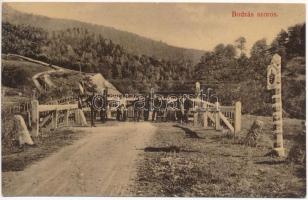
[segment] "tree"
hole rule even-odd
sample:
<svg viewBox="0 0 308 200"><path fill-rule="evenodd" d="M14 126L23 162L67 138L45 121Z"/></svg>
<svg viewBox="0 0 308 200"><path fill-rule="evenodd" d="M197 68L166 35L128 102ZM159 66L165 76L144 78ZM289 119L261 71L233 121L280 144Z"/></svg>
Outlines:
<svg viewBox="0 0 308 200"><path fill-rule="evenodd" d="M214 53L217 55L222 55L224 53L225 45L223 44L219 44L217 45L216 45L214 49Z"/></svg>
<svg viewBox="0 0 308 200"><path fill-rule="evenodd" d="M236 48L238 48L240 51L240 55L243 55L245 50L246 50L246 49L245 45L247 41L246 42L246 38L241 36L240 38L239 36L239 38L235 40L235 44Z"/></svg>
<svg viewBox="0 0 308 200"><path fill-rule="evenodd" d="M268 46L265 38L262 39L257 41L256 41L252 47L250 52L251 56L254 56L259 57L257 56L262 55L266 54L266 50L267 51L269 47Z"/></svg>
<svg viewBox="0 0 308 200"><path fill-rule="evenodd" d="M286 45L287 49L287 54L288 58L289 58L297 56L305 56L305 24L298 24L289 28L288 29L288 41Z"/></svg>
<svg viewBox="0 0 308 200"><path fill-rule="evenodd" d="M265 81L266 76L266 72L267 66L270 62L271 56L268 51L269 47L267 44L266 39L262 39L257 41L256 41L252 47L250 53L251 54L250 61L250 70L253 70L251 74L252 78L259 80Z"/></svg>
<svg viewBox="0 0 308 200"><path fill-rule="evenodd" d="M286 45L288 41L288 34L285 30L281 30L279 34L276 37L271 44L271 48L270 50L273 55L276 53L280 55L282 60L282 68L286 67L285 66L287 53L286 52Z"/></svg>
<svg viewBox="0 0 308 200"><path fill-rule="evenodd" d="M225 46L224 51L224 55L228 58L234 58L236 55L236 50L233 45L229 44Z"/></svg>

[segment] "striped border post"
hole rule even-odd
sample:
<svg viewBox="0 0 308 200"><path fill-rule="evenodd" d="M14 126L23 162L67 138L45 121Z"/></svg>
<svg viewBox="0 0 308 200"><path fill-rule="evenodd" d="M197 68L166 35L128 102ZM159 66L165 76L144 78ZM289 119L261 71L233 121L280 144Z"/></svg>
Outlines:
<svg viewBox="0 0 308 200"><path fill-rule="evenodd" d="M282 107L281 86L281 57L277 54L275 54L272 59L270 64L267 69L267 89L270 90L274 90L275 94L272 97L273 102L272 106L273 110L273 132L276 137L276 141L274 144L274 151L279 155L277 156L284 157L285 155L285 150L283 146L283 128Z"/></svg>

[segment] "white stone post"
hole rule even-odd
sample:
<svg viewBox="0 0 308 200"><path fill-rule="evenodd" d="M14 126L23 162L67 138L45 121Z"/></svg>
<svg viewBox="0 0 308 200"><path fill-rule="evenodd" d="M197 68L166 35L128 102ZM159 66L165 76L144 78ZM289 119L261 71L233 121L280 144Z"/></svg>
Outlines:
<svg viewBox="0 0 308 200"><path fill-rule="evenodd" d="M14 115L14 125L15 125L18 137L19 145L21 146L25 144L33 145L34 144L31 138L25 122L22 116L20 115Z"/></svg>

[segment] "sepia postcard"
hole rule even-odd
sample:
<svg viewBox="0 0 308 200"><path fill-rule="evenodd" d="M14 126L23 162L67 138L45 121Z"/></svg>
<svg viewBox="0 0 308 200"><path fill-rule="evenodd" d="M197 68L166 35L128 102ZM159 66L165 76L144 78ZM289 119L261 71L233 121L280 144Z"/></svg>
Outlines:
<svg viewBox="0 0 308 200"><path fill-rule="evenodd" d="M306 188L306 3L278 3L142 2L2 2L2 6L1 36L1 197L196 197L263 198L306 198Z"/></svg>

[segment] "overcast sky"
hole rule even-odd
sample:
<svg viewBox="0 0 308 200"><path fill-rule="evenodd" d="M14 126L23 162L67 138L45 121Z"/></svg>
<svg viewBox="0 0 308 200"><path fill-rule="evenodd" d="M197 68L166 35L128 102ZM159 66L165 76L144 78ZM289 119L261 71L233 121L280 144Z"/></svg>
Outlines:
<svg viewBox="0 0 308 200"><path fill-rule="evenodd" d="M305 4L214 4L196 3L192 4L160 3L124 3L31 3L9 3L10 6L20 11L30 13L43 15L55 18L62 18L71 19L103 25L139 34L146 37L165 42L171 45L206 50L211 50L219 43L232 43L240 36L246 37L248 50L255 41L265 37L270 43L280 30L297 23L301 23L305 21ZM261 12L276 12L279 17L269 18L262 18L258 17L250 18L232 18L232 11Z"/></svg>

